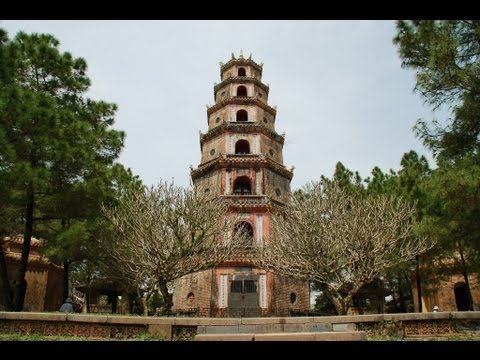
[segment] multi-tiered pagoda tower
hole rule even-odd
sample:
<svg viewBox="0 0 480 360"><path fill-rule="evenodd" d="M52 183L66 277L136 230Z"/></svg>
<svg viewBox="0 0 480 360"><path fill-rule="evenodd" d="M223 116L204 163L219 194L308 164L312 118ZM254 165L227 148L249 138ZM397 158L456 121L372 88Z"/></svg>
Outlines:
<svg viewBox="0 0 480 360"><path fill-rule="evenodd" d="M247 230L250 237L250 246L257 246L263 241L269 241L270 219L269 213L272 208L286 205L290 195L290 182L294 174L284 166L282 151L285 137L275 131L276 109L268 105L269 87L261 81L263 64L256 64L251 58L245 59L242 54L236 59L232 53L232 59L220 67L221 83L214 85L215 104L207 109L208 133L200 134L201 164L191 171L192 182L206 191L223 198L228 202L230 211L238 213L241 219L236 226ZM173 311L196 313L200 316L284 316L292 312L303 312L309 309L309 287L307 283L284 277L254 266L248 260L248 255L240 256L213 269L199 272L185 276L175 283Z"/></svg>

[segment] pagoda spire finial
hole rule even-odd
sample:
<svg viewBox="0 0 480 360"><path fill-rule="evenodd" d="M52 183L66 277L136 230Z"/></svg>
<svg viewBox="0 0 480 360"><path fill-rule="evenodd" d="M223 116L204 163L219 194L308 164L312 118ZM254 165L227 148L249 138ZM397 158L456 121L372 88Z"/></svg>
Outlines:
<svg viewBox="0 0 480 360"><path fill-rule="evenodd" d="M240 53L239 58L245 58L243 57L243 53L242 49L240 49Z"/></svg>

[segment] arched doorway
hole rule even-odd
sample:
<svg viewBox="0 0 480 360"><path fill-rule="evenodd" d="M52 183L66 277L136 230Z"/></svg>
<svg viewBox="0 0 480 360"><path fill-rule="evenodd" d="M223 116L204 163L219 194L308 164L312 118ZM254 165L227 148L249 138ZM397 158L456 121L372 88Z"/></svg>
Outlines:
<svg viewBox="0 0 480 360"><path fill-rule="evenodd" d="M247 90L245 86L238 86L237 89L237 97L246 97L247 95Z"/></svg>
<svg viewBox="0 0 480 360"><path fill-rule="evenodd" d="M242 140L244 139L237 141L235 145L235 154L248 154L250 153L249 142L246 140Z"/></svg>
<svg viewBox="0 0 480 360"><path fill-rule="evenodd" d="M236 121L240 122L244 122L248 121L248 114L246 110L238 110L236 114Z"/></svg>
<svg viewBox="0 0 480 360"><path fill-rule="evenodd" d="M250 195L251 193L251 186L250 179L246 176L242 176L235 179L233 189L235 190L233 191L234 195Z"/></svg>
<svg viewBox="0 0 480 360"><path fill-rule="evenodd" d="M459 311L469 311L470 309L469 303L468 290L466 284L463 282L459 282L454 285L454 289L455 299L458 312Z"/></svg>

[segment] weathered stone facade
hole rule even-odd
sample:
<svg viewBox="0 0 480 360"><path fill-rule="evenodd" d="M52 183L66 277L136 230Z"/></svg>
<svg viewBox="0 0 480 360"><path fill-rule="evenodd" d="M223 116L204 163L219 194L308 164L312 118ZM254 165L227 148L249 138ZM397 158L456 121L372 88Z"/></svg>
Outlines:
<svg viewBox="0 0 480 360"><path fill-rule="evenodd" d="M433 274L422 281L422 312L432 312L435 305L442 311L468 311L468 302L464 277L460 274L448 275L443 275L441 270L437 275ZM474 311L480 311L480 288L479 279L477 274L470 274L469 281ZM415 311L419 311L418 299L416 282L414 276L412 276L412 293L414 300Z"/></svg>
<svg viewBox="0 0 480 360"><path fill-rule="evenodd" d="M32 238L30 251L25 279L27 283L27 287L23 310L26 311L55 311L59 309L62 303L63 289L63 267L54 264L40 254L40 250L43 245L39 239ZM0 240L4 250L9 282L12 284L18 271L20 262L23 243L23 236L17 236L15 237L6 237Z"/></svg>
<svg viewBox="0 0 480 360"><path fill-rule="evenodd" d="M276 109L268 105L269 87L261 81L263 66L240 55L237 59L232 55L232 59L225 64L221 64L220 75L222 82L214 86L215 104L207 109L208 133L200 134L201 164L190 172L194 185L206 192L224 198L229 205L229 210L239 215L241 221L249 225L252 235L252 246L260 245L264 241L269 241L270 225L270 212L273 208L284 206L290 199L290 182L294 173L283 165L283 152L284 136L275 131ZM283 316L293 312L308 312L310 293L308 283L282 277L269 271L253 266L246 251L230 261L222 264L214 269L190 274L176 281L173 299L173 311L205 316L224 317Z"/></svg>

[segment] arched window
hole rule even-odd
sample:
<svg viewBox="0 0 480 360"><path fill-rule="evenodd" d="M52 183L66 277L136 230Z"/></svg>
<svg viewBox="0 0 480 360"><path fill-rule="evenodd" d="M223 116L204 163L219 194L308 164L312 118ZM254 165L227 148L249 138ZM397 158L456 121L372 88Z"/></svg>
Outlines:
<svg viewBox="0 0 480 360"><path fill-rule="evenodd" d="M251 193L251 186L250 179L246 176L242 176L235 179L234 184L234 194L237 195L250 195Z"/></svg>
<svg viewBox="0 0 480 360"><path fill-rule="evenodd" d="M235 154L248 154L250 153L249 142L246 140L240 140L236 142L235 147Z"/></svg>
<svg viewBox="0 0 480 360"><path fill-rule="evenodd" d="M238 110L236 114L236 121L243 122L249 121L248 120L248 114L246 110Z"/></svg>
<svg viewBox="0 0 480 360"><path fill-rule="evenodd" d="M463 282L459 282L454 285L454 289L455 299L458 312L459 311L468 311L470 310L469 301L468 290L466 284Z"/></svg>
<svg viewBox="0 0 480 360"><path fill-rule="evenodd" d="M238 71L238 76L241 77L242 77L246 76L246 72L245 68L239 68Z"/></svg>
<svg viewBox="0 0 480 360"><path fill-rule="evenodd" d="M244 238L244 246L247 248L251 248L253 245L253 228L251 224L245 221L242 221L235 224L234 231L236 234L240 232L240 233Z"/></svg>
<svg viewBox="0 0 480 360"><path fill-rule="evenodd" d="M245 86L238 86L237 89L237 96L240 97L240 96L242 97L246 97L247 95L247 90Z"/></svg>

